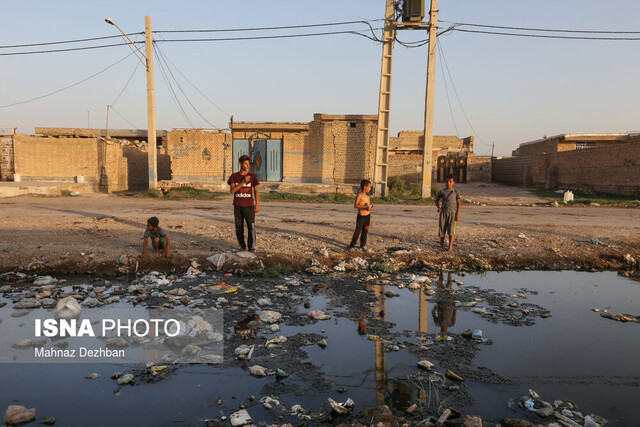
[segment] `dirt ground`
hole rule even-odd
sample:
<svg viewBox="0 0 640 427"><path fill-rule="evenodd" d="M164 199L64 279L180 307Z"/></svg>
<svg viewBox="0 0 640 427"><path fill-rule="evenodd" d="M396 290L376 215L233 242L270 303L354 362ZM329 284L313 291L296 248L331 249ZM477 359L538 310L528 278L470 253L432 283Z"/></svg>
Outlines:
<svg viewBox="0 0 640 427"><path fill-rule="evenodd" d="M519 188L481 184L458 185L463 198L473 202L462 207L453 254L440 250L437 235L438 215L434 206L398 205L375 205L373 212L368 244L373 253L346 254L344 250L353 232L356 213L351 205L323 204L262 203L256 222L258 255L266 266L284 264L300 267L309 266L312 258L330 267L346 257L354 256L408 263L417 258L435 266L456 269L620 269L633 267L634 260L640 261L640 209L605 207L562 207L543 206L545 201ZM172 201L90 193L74 197L25 196L0 199L0 272L109 272L118 267L118 260L123 254L139 256L146 219L155 215L169 234L173 251L172 260L149 257L139 261L139 270L171 270L185 268L193 258L204 264L205 258L217 252L229 251L237 247L230 196L222 201ZM597 238L603 245L590 243L591 238Z"/></svg>

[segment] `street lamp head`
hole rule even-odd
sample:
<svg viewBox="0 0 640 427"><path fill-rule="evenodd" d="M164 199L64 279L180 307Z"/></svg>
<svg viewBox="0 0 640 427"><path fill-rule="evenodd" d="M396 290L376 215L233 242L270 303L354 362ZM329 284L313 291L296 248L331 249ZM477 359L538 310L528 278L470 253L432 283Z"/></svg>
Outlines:
<svg viewBox="0 0 640 427"><path fill-rule="evenodd" d="M114 25L115 27L115 24L113 20L109 18L105 18L105 22L111 25Z"/></svg>

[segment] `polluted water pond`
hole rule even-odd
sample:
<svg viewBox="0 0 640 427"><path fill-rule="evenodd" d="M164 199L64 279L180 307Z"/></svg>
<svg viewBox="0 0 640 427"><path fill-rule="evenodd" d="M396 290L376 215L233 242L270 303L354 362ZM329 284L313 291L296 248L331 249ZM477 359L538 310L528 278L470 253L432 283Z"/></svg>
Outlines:
<svg viewBox="0 0 640 427"><path fill-rule="evenodd" d="M635 359L640 350L639 323L621 322L599 315L604 312L637 315L640 283L612 272L491 272L480 275L444 273L427 270L393 275L365 271L346 274L262 278L207 272L139 277L131 282L82 276L35 286L32 278L0 282L0 326L32 321L13 306L25 300L53 300L30 310L53 310L54 303L75 291L83 310L95 303L100 310L140 308L171 310L215 309L224 316L219 332L224 347L218 359L187 360L187 354L177 351L174 359L161 360L162 350L155 356L136 342L129 343L140 360L94 363L22 363L18 360L3 360L0 370L0 401L37 409L38 423L43 416L55 417L56 424L68 426L95 425L206 425L207 421L251 420L255 423L327 424L359 421L364 409L387 405L395 415L413 423L436 418L448 407L452 414L475 415L492 424L504 418L521 419L544 425L558 421L554 415L543 417L549 410L583 426L588 419L619 426L640 425L640 416L636 409L640 370ZM210 292L222 282L235 288L233 293Z"/></svg>

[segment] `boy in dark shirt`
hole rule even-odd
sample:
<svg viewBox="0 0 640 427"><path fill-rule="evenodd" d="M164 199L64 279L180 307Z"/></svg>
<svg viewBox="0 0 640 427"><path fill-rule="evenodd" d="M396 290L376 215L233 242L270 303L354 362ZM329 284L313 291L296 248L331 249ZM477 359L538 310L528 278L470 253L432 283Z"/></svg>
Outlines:
<svg viewBox="0 0 640 427"><path fill-rule="evenodd" d="M140 257L145 258L149 239L151 239L152 245L155 251L155 255L158 256L162 250L162 256L169 258L171 257L169 236L159 225L159 219L155 216L148 219L147 223L147 227L144 233L143 251Z"/></svg>
<svg viewBox="0 0 640 427"><path fill-rule="evenodd" d="M445 235L449 233L449 239L448 252L451 252L453 244L455 232L455 222L459 221L460 213L460 196L457 190L453 187L455 182L453 175L448 175L445 180L446 188L442 189L437 195L435 203L438 211L440 213L439 228L439 234L441 246L444 250L444 243ZM440 201L442 201L442 206L440 205Z"/></svg>
<svg viewBox="0 0 640 427"><path fill-rule="evenodd" d="M249 172L250 164L250 160L247 155L243 155L239 159L241 170L231 175L228 181L230 187L230 191L234 196L234 213L236 234L241 250L255 251L254 246L256 241L255 226L255 213L259 212L259 198L257 186L260 184L255 174ZM246 245L244 237L244 222L246 222L248 235ZM254 200L254 192L255 194L255 203Z"/></svg>

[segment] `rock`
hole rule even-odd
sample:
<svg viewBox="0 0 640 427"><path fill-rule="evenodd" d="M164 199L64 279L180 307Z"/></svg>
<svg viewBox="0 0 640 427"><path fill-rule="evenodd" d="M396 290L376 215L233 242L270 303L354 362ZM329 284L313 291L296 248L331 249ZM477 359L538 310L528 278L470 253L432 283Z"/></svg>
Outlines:
<svg viewBox="0 0 640 427"><path fill-rule="evenodd" d="M431 370L433 369L435 365L432 363L426 360L423 360L418 362L417 366L422 369L427 370Z"/></svg>
<svg viewBox="0 0 640 427"><path fill-rule="evenodd" d="M82 305L90 308L93 307L97 306L100 302L95 298L93 298L89 297L91 298L87 298L83 301Z"/></svg>
<svg viewBox="0 0 640 427"><path fill-rule="evenodd" d="M262 311L259 316L261 320L267 323L275 323L281 319L282 318L282 314L278 312L274 311Z"/></svg>
<svg viewBox="0 0 640 427"><path fill-rule="evenodd" d="M631 264L635 264L636 262L636 260L629 254L625 254L623 258L626 263Z"/></svg>
<svg viewBox="0 0 640 427"><path fill-rule="evenodd" d="M406 409L407 414L408 413L412 413L415 412L417 408L417 404L414 404L412 405Z"/></svg>
<svg viewBox="0 0 640 427"><path fill-rule="evenodd" d="M130 374L126 374L121 376L117 379L117 384L120 385L124 385L132 383L134 380L134 375Z"/></svg>
<svg viewBox="0 0 640 427"><path fill-rule="evenodd" d="M280 326L277 324L273 324L269 326L269 328L272 332L276 332L280 331Z"/></svg>
<svg viewBox="0 0 640 427"><path fill-rule="evenodd" d="M41 420L41 424L48 425L54 425L55 423L55 417L44 417L42 421Z"/></svg>
<svg viewBox="0 0 640 427"><path fill-rule="evenodd" d="M267 376L267 372L265 368L259 365L254 365L249 368L249 372L252 376L259 377L263 377Z"/></svg>
<svg viewBox="0 0 640 427"><path fill-rule="evenodd" d="M269 300L265 298L260 298L262 299L258 299L257 304L260 306L266 306L271 304Z"/></svg>
<svg viewBox="0 0 640 427"><path fill-rule="evenodd" d="M51 276L39 276L34 280L33 285L39 286L40 285L47 285L59 282L56 279Z"/></svg>
<svg viewBox="0 0 640 427"><path fill-rule="evenodd" d="M44 290L39 292L38 292L35 294L36 298L41 299L47 298L51 296L51 292L46 290Z"/></svg>
<svg viewBox="0 0 640 427"><path fill-rule="evenodd" d="M600 424L593 420L593 419L591 416L587 415L584 419L584 427L601 427Z"/></svg>
<svg viewBox="0 0 640 427"><path fill-rule="evenodd" d="M187 291L185 289L181 288L175 288L177 289L173 289L166 292L167 294L175 296L182 296L187 295Z"/></svg>
<svg viewBox="0 0 640 427"><path fill-rule="evenodd" d="M124 348L128 347L129 345L127 341L124 338L120 337L113 337L106 340L105 343L107 347Z"/></svg>
<svg viewBox="0 0 640 427"><path fill-rule="evenodd" d="M47 338L41 337L42 338L27 339L20 341L16 343L11 347L21 349L23 348L34 347L40 347L44 346L47 342Z"/></svg>
<svg viewBox="0 0 640 427"><path fill-rule="evenodd" d="M16 425L24 423L29 422L35 419L36 415L36 408L27 409L26 407L19 405L10 405L5 412L4 421L7 425Z"/></svg>
<svg viewBox="0 0 640 427"><path fill-rule="evenodd" d="M114 372L111 376L110 378L113 379L117 379L121 377L122 375L122 373L120 372Z"/></svg>
<svg viewBox="0 0 640 427"><path fill-rule="evenodd" d="M210 365L215 365L219 364L223 362L223 357L219 355L209 354L205 355L200 356L204 363L206 363Z"/></svg>
<svg viewBox="0 0 640 427"><path fill-rule="evenodd" d="M41 301L37 300L38 299L25 298L14 305L15 310L16 309L31 309L38 308L42 305Z"/></svg>
<svg viewBox="0 0 640 427"><path fill-rule="evenodd" d="M201 348L195 345L189 344L183 348L182 353L184 355L190 356L194 356L200 353L202 350Z"/></svg>
<svg viewBox="0 0 640 427"><path fill-rule="evenodd" d="M93 373L85 377L86 379L93 380L97 379L101 376L97 373Z"/></svg>
<svg viewBox="0 0 640 427"><path fill-rule="evenodd" d="M468 415L462 418L452 419L447 420L446 424L447 426L474 427L483 427L483 423L481 418L477 416L472 416Z"/></svg>
<svg viewBox="0 0 640 427"><path fill-rule="evenodd" d="M322 349L326 348L328 344L326 339L322 339L318 344Z"/></svg>
<svg viewBox="0 0 640 427"><path fill-rule="evenodd" d="M253 421L251 417L248 412L244 409L230 415L230 421L231 425L235 427L244 425L251 424Z"/></svg>

